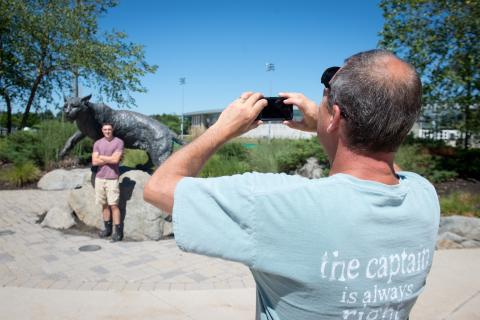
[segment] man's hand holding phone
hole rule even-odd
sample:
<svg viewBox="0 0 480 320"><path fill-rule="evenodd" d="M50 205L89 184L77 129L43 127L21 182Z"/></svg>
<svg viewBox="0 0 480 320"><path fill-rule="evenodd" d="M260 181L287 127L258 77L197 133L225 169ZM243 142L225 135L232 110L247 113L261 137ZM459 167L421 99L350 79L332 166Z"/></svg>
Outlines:
<svg viewBox="0 0 480 320"><path fill-rule="evenodd" d="M286 125L291 128L304 131L312 132L316 132L317 128L318 110L317 104L300 93L280 93L279 96L286 98L283 102L286 104L292 104L297 106L303 115L303 119L301 121L287 120L282 123Z"/></svg>
<svg viewBox="0 0 480 320"><path fill-rule="evenodd" d="M260 93L244 92L240 98L232 102L221 114L219 118L211 128L214 129L227 140L229 140L257 127L262 124L262 120L256 120L257 117L267 104L267 102Z"/></svg>

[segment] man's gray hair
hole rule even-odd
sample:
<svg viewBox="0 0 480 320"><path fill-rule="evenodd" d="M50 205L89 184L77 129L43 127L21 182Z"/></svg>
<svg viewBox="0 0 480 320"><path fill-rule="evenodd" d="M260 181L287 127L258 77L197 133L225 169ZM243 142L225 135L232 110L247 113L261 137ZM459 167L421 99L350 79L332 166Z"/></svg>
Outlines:
<svg viewBox="0 0 480 320"><path fill-rule="evenodd" d="M347 59L344 66L339 70L331 81L328 99L328 105L331 112L333 104L337 104L346 118L346 124L347 146L353 150L360 152L392 152L396 151L405 138L419 115L421 105L422 87L420 79L414 68L409 64L401 60L392 53L385 50L371 50L354 55ZM398 62L403 68L397 69L398 73L394 72L388 63L394 61Z"/></svg>

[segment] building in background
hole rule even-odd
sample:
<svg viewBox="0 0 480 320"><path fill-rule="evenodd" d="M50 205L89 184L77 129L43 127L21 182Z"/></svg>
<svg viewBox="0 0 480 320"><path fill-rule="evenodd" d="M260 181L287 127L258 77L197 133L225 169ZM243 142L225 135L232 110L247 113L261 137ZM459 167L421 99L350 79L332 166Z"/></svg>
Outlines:
<svg viewBox="0 0 480 320"><path fill-rule="evenodd" d="M411 132L415 138L438 140L443 140L447 145L454 146L462 146L464 137L464 133L459 130L452 128L454 123L458 123L461 118L461 113L455 110L452 111L438 108L430 107L425 107L424 111L412 128ZM317 134L291 129L280 123L267 123L242 135L242 137L255 138L275 138L296 139L309 138ZM204 131L216 122L223 109L214 109L185 113L184 116L190 118L191 122L191 126L188 131L191 133L200 133ZM472 135L470 145L472 147L480 148L480 137L477 135ZM298 108L294 107L294 119L299 121L302 117Z"/></svg>
<svg viewBox="0 0 480 320"><path fill-rule="evenodd" d="M274 123L268 122L242 135L242 137L255 138L263 138L302 139L308 139L317 134L315 133L305 132L292 129L280 123ZM223 110L224 109L216 109L214 110L208 110L185 113L184 116L191 119L191 126L189 129L189 133L197 133L202 132L215 123ZM300 111L294 106L293 114L294 120L300 120L302 117Z"/></svg>

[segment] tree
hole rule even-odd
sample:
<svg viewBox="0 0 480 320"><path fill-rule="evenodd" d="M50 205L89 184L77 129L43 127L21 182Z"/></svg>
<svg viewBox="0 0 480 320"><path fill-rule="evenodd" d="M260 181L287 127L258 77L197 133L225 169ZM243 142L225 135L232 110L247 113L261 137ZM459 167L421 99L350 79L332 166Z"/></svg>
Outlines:
<svg viewBox="0 0 480 320"><path fill-rule="evenodd" d="M5 125L7 129L7 134L10 134L12 129L12 123L13 101L25 91L28 87L29 81L27 78L28 74L23 75L22 66L18 60L16 52L14 48L17 41L13 26L16 24L16 17L10 9L8 2L2 0L0 3L0 95L3 99L7 109Z"/></svg>
<svg viewBox="0 0 480 320"><path fill-rule="evenodd" d="M7 84L21 94L21 99L25 104L21 127L26 125L31 108L42 98L51 103L54 92L62 95L66 87L70 86L74 77L78 75L82 82L97 89L101 97L115 102L120 106L136 105L130 91L145 92L145 88L141 85L140 78L146 74L155 72L157 67L146 62L143 46L128 41L124 33L114 31L99 34L97 19L110 8L116 6L116 1L110 0L31 0L20 1L11 0L0 0L0 8L8 8L9 13L1 12L1 26L6 30L10 30L13 36L2 38L2 46L9 49L4 63L0 63L0 75L8 80L0 80L0 94ZM9 78L13 75L6 66L16 65L20 76L27 89ZM4 16L12 18L4 20Z"/></svg>
<svg viewBox="0 0 480 320"><path fill-rule="evenodd" d="M463 123L458 127L464 131L464 147L468 148L469 141L472 133L480 131L480 112L479 108L480 86L480 2L476 0L382 0L380 3L385 21L381 35L380 46L391 50L413 64L417 69L421 76L424 88L424 102L431 104L435 104L449 108L461 107L463 115Z"/></svg>
<svg viewBox="0 0 480 320"><path fill-rule="evenodd" d="M177 134L180 134L181 130L181 117L177 115L171 114L165 114L157 115L159 114L155 115L150 116L168 127ZM190 127L190 122L191 124L190 118L186 117L184 119L184 132L185 130Z"/></svg>

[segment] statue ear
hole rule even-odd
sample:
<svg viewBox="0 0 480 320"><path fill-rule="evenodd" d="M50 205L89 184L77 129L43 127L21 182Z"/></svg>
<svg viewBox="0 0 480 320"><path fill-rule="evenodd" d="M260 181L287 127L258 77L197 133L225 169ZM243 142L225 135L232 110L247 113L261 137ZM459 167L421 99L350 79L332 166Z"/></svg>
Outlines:
<svg viewBox="0 0 480 320"><path fill-rule="evenodd" d="M83 102L89 101L92 96L91 94L89 95L84 97L80 100Z"/></svg>

